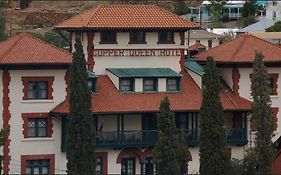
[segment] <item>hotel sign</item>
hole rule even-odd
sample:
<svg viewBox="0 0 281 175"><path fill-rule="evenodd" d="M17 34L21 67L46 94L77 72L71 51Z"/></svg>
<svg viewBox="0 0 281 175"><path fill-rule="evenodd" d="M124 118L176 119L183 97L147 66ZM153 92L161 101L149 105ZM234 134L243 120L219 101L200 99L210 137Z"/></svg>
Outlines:
<svg viewBox="0 0 281 175"><path fill-rule="evenodd" d="M182 49L94 49L93 52L93 56L180 56L181 54L181 50L184 50Z"/></svg>

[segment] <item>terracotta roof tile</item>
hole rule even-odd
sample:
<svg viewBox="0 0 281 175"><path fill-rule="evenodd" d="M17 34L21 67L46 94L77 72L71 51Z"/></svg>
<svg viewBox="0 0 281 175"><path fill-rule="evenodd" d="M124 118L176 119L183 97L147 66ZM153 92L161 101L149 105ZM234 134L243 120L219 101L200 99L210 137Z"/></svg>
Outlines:
<svg viewBox="0 0 281 175"><path fill-rule="evenodd" d="M95 7L77 16L75 16L55 26L55 28L64 29L78 29L82 28L87 29L184 29L199 28L199 26L191 21L178 16L170 12L153 5L100 5L97 7Z"/></svg>
<svg viewBox="0 0 281 175"><path fill-rule="evenodd" d="M147 112L152 112L159 111L159 106L162 99L166 96L168 96L171 104L171 109L175 111L199 111L200 109L202 97L201 91L191 77L186 73L182 78L182 93L120 93L115 87L107 76L99 76L98 81L98 91L97 95L93 95L92 100L93 112L98 113L106 113ZM251 110L251 102L243 98L236 96L230 91L222 91L220 95L224 110ZM69 109L69 104L66 100L52 110L51 112L56 113L68 113Z"/></svg>
<svg viewBox="0 0 281 175"><path fill-rule="evenodd" d="M206 45L205 47L204 45L200 43L196 43L187 48L188 51L192 51L197 50L198 52L198 49L206 49Z"/></svg>
<svg viewBox="0 0 281 175"><path fill-rule="evenodd" d="M281 62L281 48L269 42L249 34L244 34L239 37L230 41L203 52L196 55L194 56L196 57L198 61L206 61L206 60L208 56L212 56L216 61L216 62L235 63L251 63L254 61L255 55L255 51L260 51L263 53L265 62Z"/></svg>
<svg viewBox="0 0 281 175"><path fill-rule="evenodd" d="M22 33L6 41L0 43L0 64L56 64L70 64L72 61L72 56L70 53L48 43L31 36L25 33Z"/></svg>

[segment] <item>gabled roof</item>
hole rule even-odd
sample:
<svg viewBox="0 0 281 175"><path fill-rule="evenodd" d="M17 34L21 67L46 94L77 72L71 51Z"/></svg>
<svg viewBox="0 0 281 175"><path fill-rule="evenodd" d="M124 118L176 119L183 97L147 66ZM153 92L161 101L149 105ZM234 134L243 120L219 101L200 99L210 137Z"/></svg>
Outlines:
<svg viewBox="0 0 281 175"><path fill-rule="evenodd" d="M224 36L220 35L210 32L206 30L190 30L190 39L213 39L224 38L222 37Z"/></svg>
<svg viewBox="0 0 281 175"><path fill-rule="evenodd" d="M29 64L54 64L58 65L67 64L71 64L72 60L72 54L62 49L52 45L39 39L25 33L22 33L6 41L0 43L0 65L12 64L16 65Z"/></svg>
<svg viewBox="0 0 281 175"><path fill-rule="evenodd" d="M107 68L106 70L110 72L120 78L133 78L150 77L181 77L181 75L173 70L169 68Z"/></svg>
<svg viewBox="0 0 281 175"><path fill-rule="evenodd" d="M269 19L265 18L262 18L261 20L255 23L245 27L238 30L237 33L252 32L264 32L266 28L270 27L274 25L276 21L274 20Z"/></svg>
<svg viewBox="0 0 281 175"><path fill-rule="evenodd" d="M200 49L206 49L206 45L205 47L204 45L200 43L196 43L187 48L188 51L194 51L194 50L198 51Z"/></svg>
<svg viewBox="0 0 281 175"><path fill-rule="evenodd" d="M123 113L146 112L155 112L159 111L159 106L162 99L166 96L168 96L173 111L199 111L200 109L202 98L201 90L190 76L189 74L185 73L182 77L182 92L174 93L165 92L157 93L123 93L118 91L110 80L107 76L99 76L97 82L98 80L98 93L92 96L92 111L95 113ZM236 111L238 110L251 111L251 102L241 97L235 95L230 91L221 91L220 96L221 100L224 110ZM52 110L51 113L69 113L69 101L64 101Z"/></svg>
<svg viewBox="0 0 281 175"><path fill-rule="evenodd" d="M281 62L281 48L276 45L249 34L244 34L239 37L228 42L224 43L220 45L203 52L196 55L195 56L196 60L201 61L206 61L206 60L208 56L212 56L217 63L221 62L230 64L233 63L253 63L255 56L255 51L260 51L263 53L265 62Z"/></svg>
<svg viewBox="0 0 281 175"><path fill-rule="evenodd" d="M108 29L181 29L185 30L193 28L199 28L199 26L189 20L180 17L170 12L153 5L100 5L97 7L95 7L79 15L73 17L55 26L55 28L62 29L93 29L97 30Z"/></svg>

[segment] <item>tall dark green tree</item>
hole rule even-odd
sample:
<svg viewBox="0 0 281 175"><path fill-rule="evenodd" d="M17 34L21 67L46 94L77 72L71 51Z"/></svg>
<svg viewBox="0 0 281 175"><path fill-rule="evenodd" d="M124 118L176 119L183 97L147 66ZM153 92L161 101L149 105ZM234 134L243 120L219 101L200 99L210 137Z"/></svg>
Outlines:
<svg viewBox="0 0 281 175"><path fill-rule="evenodd" d="M80 174L87 175L95 175L95 131L94 120L92 115L91 106L91 96L90 91L87 84L87 74L85 57L83 53L83 48L81 42L81 38L77 36L75 46L75 51L73 55L73 62L71 66L70 99L70 114L68 122L68 130L66 151L67 155L67 173L70 175L76 175Z"/></svg>
<svg viewBox="0 0 281 175"><path fill-rule="evenodd" d="M3 128L5 129L1 129L0 132L0 147L2 147L3 146L5 141L6 141L8 134L9 136L10 129L8 128ZM0 175L1 175L2 169L2 165L3 157L1 154L0 159Z"/></svg>
<svg viewBox="0 0 281 175"><path fill-rule="evenodd" d="M250 16L255 16L257 9L257 0L246 0L246 1L243 6L242 9L242 17L245 18L249 17Z"/></svg>
<svg viewBox="0 0 281 175"><path fill-rule="evenodd" d="M222 20L222 10L223 6L226 2L226 0L211 0L211 4L208 7L209 12L210 16L210 20L212 21L211 27L215 28L222 27L224 26Z"/></svg>
<svg viewBox="0 0 281 175"><path fill-rule="evenodd" d="M171 111L170 107L170 103L168 97L166 97L161 101L160 108L160 112L157 116L157 125L159 133L159 138L153 150L153 155L156 166L157 171L157 175L178 175L180 169L177 161L176 154L176 149L174 145L176 133L175 116L175 114Z"/></svg>
<svg viewBox="0 0 281 175"><path fill-rule="evenodd" d="M215 63L212 57L208 57L207 60L203 77L203 97L200 112L200 129L201 129L199 142L200 150L199 148L200 156L200 175L227 175L230 167L230 159L228 155L226 150L225 135L223 114L223 110L219 95L221 88L220 80L218 71Z"/></svg>
<svg viewBox="0 0 281 175"><path fill-rule="evenodd" d="M188 162L190 161L190 157L191 157L190 153L188 149L187 144L185 140L185 132L182 130L181 130L178 135L178 141L176 147L177 162L178 162L180 169L180 175L186 175L188 172Z"/></svg>
<svg viewBox="0 0 281 175"><path fill-rule="evenodd" d="M190 11L188 4L185 0L177 0L175 1L176 5L175 3L175 7L173 11L173 12L178 15L184 15L189 13Z"/></svg>
<svg viewBox="0 0 281 175"><path fill-rule="evenodd" d="M6 21L2 14L0 14L0 41L3 41L7 39L8 37L5 31L6 29Z"/></svg>
<svg viewBox="0 0 281 175"><path fill-rule="evenodd" d="M270 104L271 103L270 94L271 89L269 88L267 80L268 75L267 70L264 64L262 52L256 52L253 68L253 72L251 78L252 84L251 88L253 97L252 112L253 110L252 116L254 120L256 128L256 137L255 144L256 142L255 150L257 158L257 171L259 175L268 175L272 174L272 164L274 156L273 144L271 140L273 136L274 126Z"/></svg>

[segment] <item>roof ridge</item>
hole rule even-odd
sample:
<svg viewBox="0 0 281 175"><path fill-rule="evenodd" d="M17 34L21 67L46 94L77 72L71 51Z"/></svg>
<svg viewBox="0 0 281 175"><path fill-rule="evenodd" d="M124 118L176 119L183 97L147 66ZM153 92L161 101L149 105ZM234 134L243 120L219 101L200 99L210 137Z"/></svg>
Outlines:
<svg viewBox="0 0 281 175"><path fill-rule="evenodd" d="M27 33L24 32L25 35L30 38L40 42L49 46L53 47L53 48L63 52L67 54L71 55L73 54L61 48L47 42L31 35Z"/></svg>
<svg viewBox="0 0 281 175"><path fill-rule="evenodd" d="M4 41L3 43L13 39L16 39L15 43L14 43L1 55L0 56L0 60L2 58L9 53L20 40L22 38L26 35L28 35L24 32L20 34L13 37L8 40Z"/></svg>

